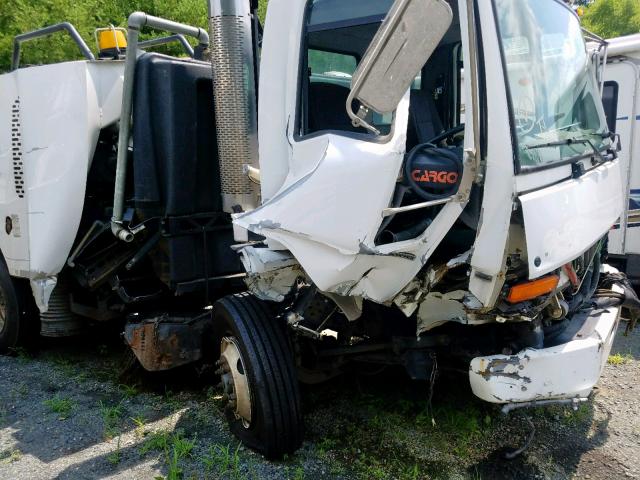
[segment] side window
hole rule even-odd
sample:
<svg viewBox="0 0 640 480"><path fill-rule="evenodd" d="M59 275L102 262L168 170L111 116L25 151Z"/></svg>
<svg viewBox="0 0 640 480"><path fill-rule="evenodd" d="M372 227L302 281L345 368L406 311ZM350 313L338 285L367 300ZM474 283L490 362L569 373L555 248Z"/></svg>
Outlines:
<svg viewBox="0 0 640 480"><path fill-rule="evenodd" d="M357 59L354 55L310 49L308 51L308 66L312 83L319 83L325 81L329 83L335 83L350 88L351 78L357 67Z"/></svg>
<svg viewBox="0 0 640 480"><path fill-rule="evenodd" d="M613 81L607 81L604 85L602 98L605 114L606 115L608 128L610 132L615 132L616 130L617 109L618 101L618 94L619 86L617 82Z"/></svg>
<svg viewBox="0 0 640 480"><path fill-rule="evenodd" d="M392 0L310 0L305 31L303 38L303 57L305 64L301 70L300 118L299 127L301 135L306 135L324 131L344 132L369 135L365 129L353 127L346 110L346 102L350 92L352 77L361 59L391 6ZM392 115L382 116L374 114L373 123L383 132L390 132Z"/></svg>
<svg viewBox="0 0 640 480"><path fill-rule="evenodd" d="M355 131L346 112L346 101L349 94L352 76L356 69L357 63L356 57L347 53L338 53L309 48L307 53L308 75L306 84L307 92L307 104L306 133L330 130Z"/></svg>

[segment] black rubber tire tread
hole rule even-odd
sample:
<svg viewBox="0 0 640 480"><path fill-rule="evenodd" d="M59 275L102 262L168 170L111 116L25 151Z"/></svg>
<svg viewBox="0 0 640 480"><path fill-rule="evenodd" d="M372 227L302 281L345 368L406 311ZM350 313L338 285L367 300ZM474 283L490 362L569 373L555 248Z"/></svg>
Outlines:
<svg viewBox="0 0 640 480"><path fill-rule="evenodd" d="M39 322L37 310L33 304L33 300L27 280L15 279L11 277L3 258L0 258L0 285L6 301L6 314L5 325L0 334L0 354L11 354L19 347L31 347L39 335Z"/></svg>
<svg viewBox="0 0 640 480"><path fill-rule="evenodd" d="M253 420L250 430L230 424L235 434L251 448L255 449L270 459L282 458L286 454L291 454L301 446L303 434L303 425L300 396L293 360L285 333L264 303L248 293L226 296L217 302L215 312L221 309L227 312L239 334L240 347L247 350L248 355L244 355L247 370L252 373L250 377L252 396L252 412L257 412L256 425Z"/></svg>
<svg viewBox="0 0 640 480"><path fill-rule="evenodd" d="M280 411L274 412L275 416L279 414L284 426L284 431L290 432L295 429L294 425L301 422L296 422L296 418L299 411L299 396L296 377L293 371L293 361L285 348L286 340L282 331L275 323L275 319L271 318L269 313L261 302L249 294L245 294L242 298L246 299L245 306L251 311L251 318L258 319L265 323L256 322L256 331L266 351L271 347L274 351L274 355L267 355L272 371L279 387L273 392L277 395L273 400ZM291 453L296 450L301 442L301 438L294 446L291 441L299 439L286 435L277 438L285 444L280 446L285 453ZM297 398L297 401L292 404L286 399ZM285 398L280 398L282 392ZM289 408L294 405L293 409Z"/></svg>
<svg viewBox="0 0 640 480"><path fill-rule="evenodd" d="M263 327L256 322L256 330L266 352L271 347L274 351L274 356L267 355L274 378L278 385L274 392L277 395L272 400L275 405L275 414L280 420L284 426L284 431L292 431L295 421L289 411L290 409L286 399L291 398L295 395L294 390L295 385L291 380L291 375L287 374L288 366L292 366L292 362L291 358L286 356L279 341L283 336L275 323L275 319L270 319L267 313L262 309L259 301L250 295L247 295L245 305L248 310L254 310L250 312L251 318L260 319L266 319L270 324ZM284 445L279 445L284 452L289 453L292 447L287 444L288 436L276 438L280 442L284 441ZM284 398L280 398L280 392L284 393ZM294 450L298 447L293 447Z"/></svg>

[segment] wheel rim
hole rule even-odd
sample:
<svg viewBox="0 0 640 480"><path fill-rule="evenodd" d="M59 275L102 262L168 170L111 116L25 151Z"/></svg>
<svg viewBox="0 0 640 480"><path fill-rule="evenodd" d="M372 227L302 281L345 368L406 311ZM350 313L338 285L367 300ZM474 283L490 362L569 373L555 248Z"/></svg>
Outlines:
<svg viewBox="0 0 640 480"><path fill-rule="evenodd" d="M221 377L224 396L237 419L241 420L244 427L249 428L251 421L251 400L249 384L240 350L237 343L236 339L232 337L225 337L221 339L220 352L220 359L217 364L221 367L218 371Z"/></svg>
<svg viewBox="0 0 640 480"><path fill-rule="evenodd" d="M6 301L4 293L4 292L0 287L0 331L1 333L4 329L6 324L7 308Z"/></svg>

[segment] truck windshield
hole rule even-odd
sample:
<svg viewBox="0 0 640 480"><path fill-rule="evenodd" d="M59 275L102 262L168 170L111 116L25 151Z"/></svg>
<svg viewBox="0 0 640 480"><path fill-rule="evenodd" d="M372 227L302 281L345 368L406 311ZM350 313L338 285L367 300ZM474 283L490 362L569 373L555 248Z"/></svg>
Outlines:
<svg viewBox="0 0 640 480"><path fill-rule="evenodd" d="M518 170L524 172L594 153L594 149L602 150L609 145L606 122L594 73L590 63L578 18L566 7L555 0L496 0L499 29L510 91L513 120L518 142Z"/></svg>

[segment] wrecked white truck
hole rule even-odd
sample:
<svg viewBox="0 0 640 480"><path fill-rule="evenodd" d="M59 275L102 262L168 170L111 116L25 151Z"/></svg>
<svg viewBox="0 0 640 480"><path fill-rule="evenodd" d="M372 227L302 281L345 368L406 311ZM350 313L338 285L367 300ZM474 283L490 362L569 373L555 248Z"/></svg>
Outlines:
<svg viewBox="0 0 640 480"><path fill-rule="evenodd" d="M402 365L413 379L432 379L439 364L467 372L472 391L483 400L511 408L549 403L577 404L588 397L609 354L624 297L621 276L601 275L604 238L621 213L623 193L615 138L607 129L594 60L588 55L577 16L557 0L350 0L270 0L264 31L257 20L255 2L209 0L210 32L135 12L127 30L99 30L97 57L68 23L16 37L13 71L0 76L0 212L5 224L2 236L0 350L7 352L36 333L47 336L70 336L97 323L125 319L124 338L146 370L164 370L193 362L216 363L230 428L245 444L272 458L297 450L303 438L298 382L321 382L354 365ZM87 59L19 69L21 47L28 40L63 29L70 33ZM191 58L177 58L148 51L156 44L180 40ZM138 38L142 27L168 30L168 38L144 42ZM197 38L195 51L183 37Z"/></svg>

